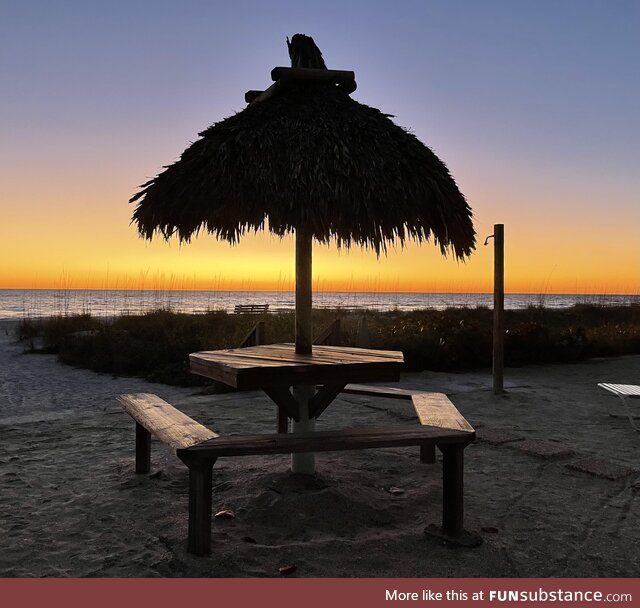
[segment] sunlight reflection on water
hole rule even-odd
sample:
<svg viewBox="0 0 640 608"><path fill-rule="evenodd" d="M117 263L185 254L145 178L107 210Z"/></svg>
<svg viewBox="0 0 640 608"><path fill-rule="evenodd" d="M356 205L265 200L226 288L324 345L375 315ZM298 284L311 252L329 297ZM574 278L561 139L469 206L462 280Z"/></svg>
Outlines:
<svg viewBox="0 0 640 608"><path fill-rule="evenodd" d="M97 316L113 316L123 314L140 314L148 311L161 309L191 313L201 313L214 310L232 312L236 304L268 304L271 312L294 309L294 293L278 291L188 291L138 290L0 290L0 318L29 318L88 313ZM443 309L449 307L492 307L493 294L447 293L346 292L315 292L314 297L314 308L360 309L386 311L390 310ZM521 309L530 306L543 306L551 308L566 308L578 303L589 303L606 306L640 304L640 295L591 294L505 294L505 309Z"/></svg>

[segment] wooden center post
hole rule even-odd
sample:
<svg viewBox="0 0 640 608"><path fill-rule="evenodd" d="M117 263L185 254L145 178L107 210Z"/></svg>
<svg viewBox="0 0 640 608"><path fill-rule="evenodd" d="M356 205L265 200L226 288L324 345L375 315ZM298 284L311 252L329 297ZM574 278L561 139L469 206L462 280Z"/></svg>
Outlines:
<svg viewBox="0 0 640 608"><path fill-rule="evenodd" d="M296 301L295 324L295 353L304 354L312 354L312 325L311 321L312 299L312 234L299 228L296 232L296 249L295 253L296 273ZM309 417L309 402L315 393L315 387L302 385L293 387L293 395L299 405L299 422L292 421L292 431L298 433L315 431L315 419ZM306 474L315 474L315 453L298 453L291 455L291 469L293 473Z"/></svg>

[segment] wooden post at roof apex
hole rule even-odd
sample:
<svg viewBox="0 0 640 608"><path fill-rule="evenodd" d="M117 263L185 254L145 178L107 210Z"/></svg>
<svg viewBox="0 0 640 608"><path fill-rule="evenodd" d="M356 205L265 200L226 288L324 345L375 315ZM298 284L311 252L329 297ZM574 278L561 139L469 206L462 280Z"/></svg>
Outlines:
<svg viewBox="0 0 640 608"><path fill-rule="evenodd" d="M245 93L245 101L250 104L256 101L263 101L271 97L282 86L292 83L300 82L313 83L323 83L334 84L339 88L349 94L353 93L357 88L357 84L355 80L355 72L346 70L332 70L313 68L298 68L276 67L271 71L271 77L275 82L267 89L263 91L255 90L250 90Z"/></svg>

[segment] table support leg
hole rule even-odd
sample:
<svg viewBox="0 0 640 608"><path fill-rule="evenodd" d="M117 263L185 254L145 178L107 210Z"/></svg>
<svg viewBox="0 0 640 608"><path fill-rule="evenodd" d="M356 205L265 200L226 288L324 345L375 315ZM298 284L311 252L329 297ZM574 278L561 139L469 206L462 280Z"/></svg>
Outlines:
<svg viewBox="0 0 640 608"><path fill-rule="evenodd" d="M135 472L138 474L144 474L150 472L150 459L151 437L150 432L143 426L140 423L136 422L136 455Z"/></svg>
<svg viewBox="0 0 640 608"><path fill-rule="evenodd" d="M293 395L299 405L299 412L300 422L292 421L292 432L302 433L315 431L315 419L309 417L309 400L313 397L315 390L315 386L293 386ZM298 453L291 455L291 470L294 473L307 474L315 474L315 453Z"/></svg>
<svg viewBox="0 0 640 608"><path fill-rule="evenodd" d="M282 408L278 406L277 421L277 432L281 434L288 432L288 416L286 411Z"/></svg>

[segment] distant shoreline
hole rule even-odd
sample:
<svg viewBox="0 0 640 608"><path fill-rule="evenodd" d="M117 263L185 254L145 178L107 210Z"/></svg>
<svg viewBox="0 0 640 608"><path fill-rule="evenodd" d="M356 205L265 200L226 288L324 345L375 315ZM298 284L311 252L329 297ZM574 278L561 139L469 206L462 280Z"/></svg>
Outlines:
<svg viewBox="0 0 640 608"><path fill-rule="evenodd" d="M294 293L290 291L185 291L141 290L0 290L0 318L43 318L87 313L99 318L108 318L126 314L138 314L159 310L188 313L203 313L213 311L232 312L237 304L269 304L270 313L294 310ZM316 290L313 295L314 309L327 309L381 311L444 310L448 308L493 308L493 295L489 293L441 292L420 293L414 292L333 292ZM506 293L505 298L505 310L515 310L536 307L555 309L568 308L576 304L589 304L607 306L640 304L640 294L534 294Z"/></svg>

